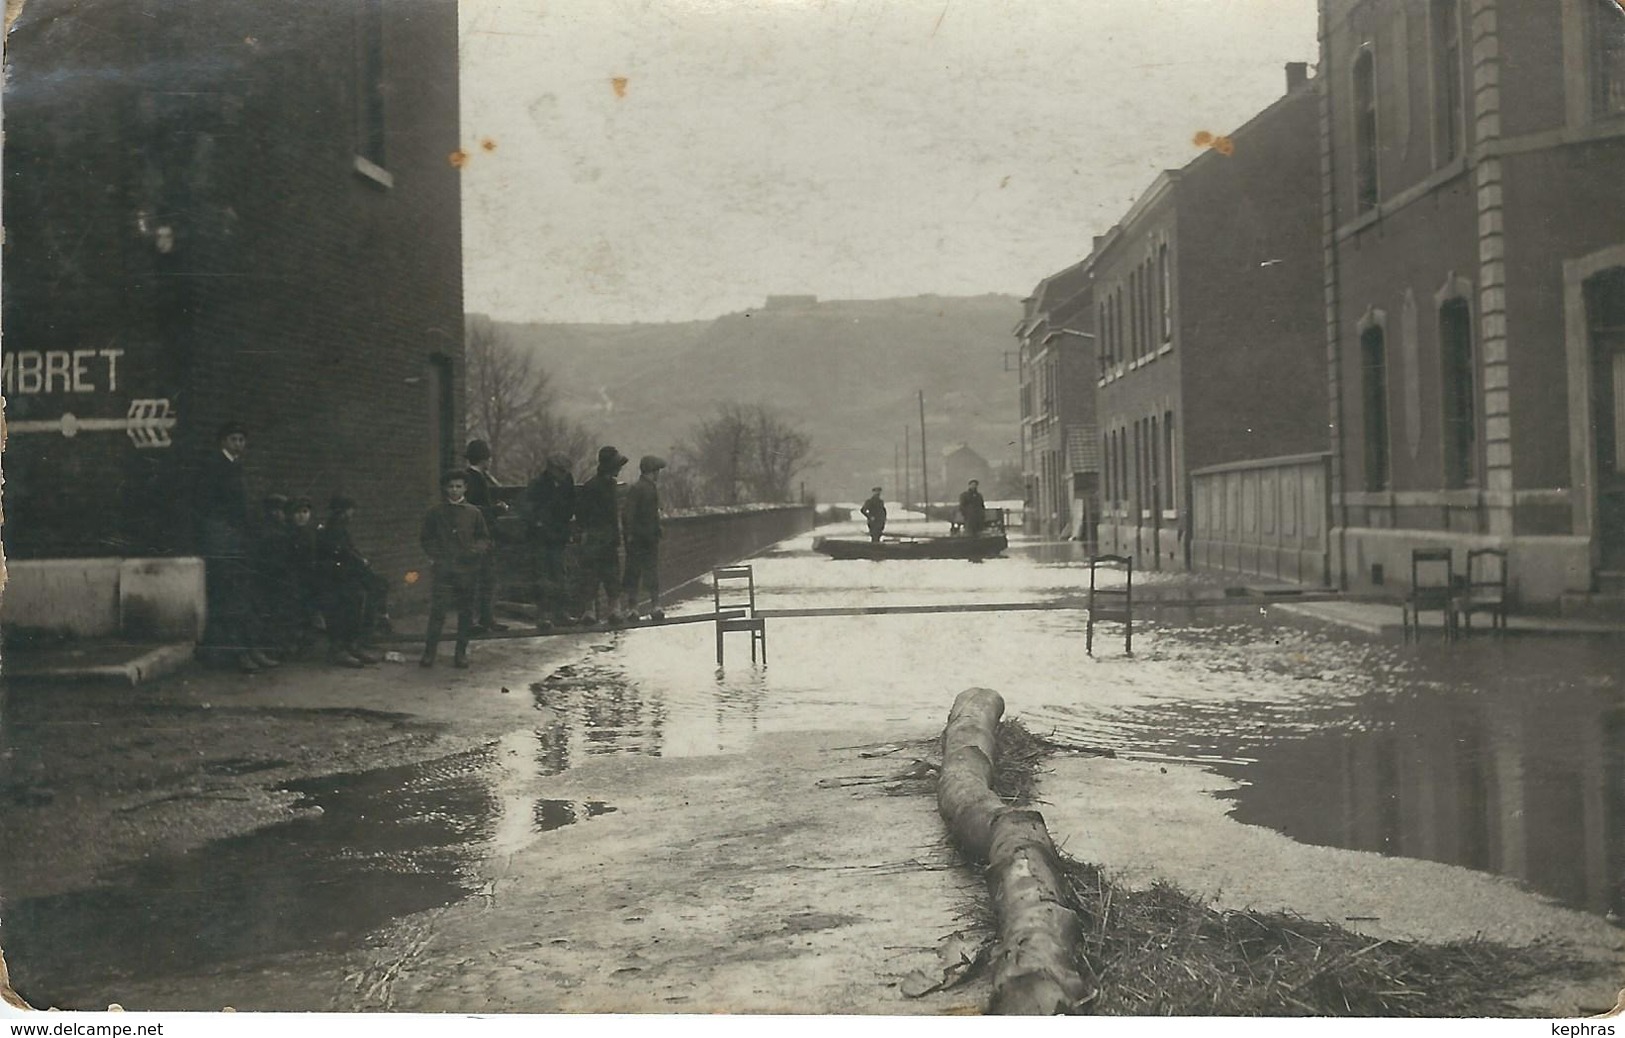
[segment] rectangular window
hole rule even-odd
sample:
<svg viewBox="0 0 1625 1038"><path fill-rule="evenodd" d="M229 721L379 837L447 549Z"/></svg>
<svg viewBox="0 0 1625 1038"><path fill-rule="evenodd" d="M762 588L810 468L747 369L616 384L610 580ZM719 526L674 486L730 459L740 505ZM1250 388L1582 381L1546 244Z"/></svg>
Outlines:
<svg viewBox="0 0 1625 1038"><path fill-rule="evenodd" d="M1163 413L1163 437L1165 456L1165 470L1168 475L1168 488L1166 508L1172 510L1178 508L1179 490L1183 480L1177 476L1175 465L1174 413L1170 410Z"/></svg>
<svg viewBox="0 0 1625 1038"><path fill-rule="evenodd" d="M1126 502L1128 493L1128 472L1127 437L1125 429L1119 428L1117 435L1118 468L1119 474L1119 502Z"/></svg>
<svg viewBox="0 0 1625 1038"><path fill-rule="evenodd" d="M1378 173L1377 105L1373 54L1367 49L1355 62L1353 72L1353 92L1355 103L1355 164L1356 210L1362 213L1377 206L1379 198Z"/></svg>
<svg viewBox="0 0 1625 1038"><path fill-rule="evenodd" d="M1168 260L1168 246L1162 243L1158 251L1159 277L1159 301L1161 332L1161 341L1166 344L1172 341L1171 279Z"/></svg>
<svg viewBox="0 0 1625 1038"><path fill-rule="evenodd" d="M1361 335L1362 380L1364 427L1365 486L1368 491L1388 490L1390 479L1385 337L1381 327L1372 327Z"/></svg>
<svg viewBox="0 0 1625 1038"><path fill-rule="evenodd" d="M1130 314L1129 325L1129 335L1131 347L1131 356L1137 361L1143 352L1140 339L1139 284L1139 278L1138 271L1131 271L1129 279Z"/></svg>
<svg viewBox="0 0 1625 1038"><path fill-rule="evenodd" d="M1457 299L1444 304L1439 315L1441 363L1444 480L1446 488L1462 488L1477 484L1477 472L1475 364L1470 309L1466 300Z"/></svg>
<svg viewBox="0 0 1625 1038"><path fill-rule="evenodd" d="M1115 347L1115 355L1119 364L1125 359L1123 329L1123 308L1122 289L1120 285L1114 290L1113 301L1113 332Z"/></svg>
<svg viewBox="0 0 1625 1038"><path fill-rule="evenodd" d="M1462 152L1463 119L1463 76L1460 41L1459 0L1433 0L1431 12L1434 58L1437 152L1440 165L1455 159Z"/></svg>
<svg viewBox="0 0 1625 1038"><path fill-rule="evenodd" d="M1146 442L1151 454L1151 509L1154 518L1162 514L1162 441L1158 439L1159 423L1154 415L1151 419L1150 433Z"/></svg>
<svg viewBox="0 0 1625 1038"><path fill-rule="evenodd" d="M359 0L357 32L357 148L359 156L381 169L386 166L385 139L385 85L384 81L383 0Z"/></svg>
<svg viewBox="0 0 1625 1038"><path fill-rule="evenodd" d="M1135 421L1133 425L1134 479L1132 506L1136 518L1142 510L1145 493L1145 475L1143 461L1143 446L1142 421Z"/></svg>
<svg viewBox="0 0 1625 1038"><path fill-rule="evenodd" d="M1591 76L1593 116L1601 118L1625 113L1625 15L1612 0L1588 0L1591 12L1592 62Z"/></svg>

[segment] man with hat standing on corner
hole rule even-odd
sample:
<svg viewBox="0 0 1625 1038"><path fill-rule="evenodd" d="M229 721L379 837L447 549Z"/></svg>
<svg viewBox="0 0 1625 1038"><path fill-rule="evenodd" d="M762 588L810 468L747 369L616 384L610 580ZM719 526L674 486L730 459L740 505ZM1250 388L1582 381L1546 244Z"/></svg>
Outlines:
<svg viewBox="0 0 1625 1038"><path fill-rule="evenodd" d="M581 562L583 578L583 602L588 609L593 608L598 591L601 586L607 600L603 617L606 626L615 626L621 621L617 608L621 584L620 559L621 530L618 473L630 461L614 447L606 445L599 450L596 474L578 489L575 512L582 531Z"/></svg>
<svg viewBox="0 0 1625 1038"><path fill-rule="evenodd" d="M488 470L493 451L485 441L476 439L469 442L465 449L465 457L469 464L465 472L466 502L480 510L490 534L494 537L497 516L508 509L506 504L496 499L493 492L496 482ZM489 551L482 555L478 570L475 599L479 613L477 627L479 631L506 631L508 626L495 620L494 608L499 582L496 571L494 551Z"/></svg>
<svg viewBox="0 0 1625 1038"><path fill-rule="evenodd" d="M659 499L657 482L658 472L668 465L663 458L646 454L640 461L640 478L627 492L625 523L625 540L626 554L624 591L627 613L632 619L637 619L640 583L649 589L651 620L663 620L665 615L659 604L659 541L661 536Z"/></svg>
<svg viewBox="0 0 1625 1038"><path fill-rule="evenodd" d="M244 673L253 673L273 663L256 645L257 632L253 596L253 576L250 560L250 517L243 460L247 445L247 430L241 423L227 422L217 429L216 448L201 459L193 494L193 507L198 526L199 548L205 560L205 585L207 616L204 644L209 653L227 657Z"/></svg>

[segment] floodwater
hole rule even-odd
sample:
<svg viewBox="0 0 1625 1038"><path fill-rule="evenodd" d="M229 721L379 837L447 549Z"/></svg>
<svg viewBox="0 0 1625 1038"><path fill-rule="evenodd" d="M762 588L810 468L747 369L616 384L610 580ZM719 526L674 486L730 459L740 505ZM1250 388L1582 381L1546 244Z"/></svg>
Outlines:
<svg viewBox="0 0 1625 1038"><path fill-rule="evenodd" d="M1170 609L1137 619L1132 659L1109 624L1097 631L1096 657L1084 654L1083 613L1076 609L769 619L767 667L751 665L746 635L730 635L723 668L716 665L714 628L705 622L620 632L613 648L546 676L529 688L532 721L483 749L427 763L284 785L301 798L293 820L179 855L128 865L89 891L7 903L6 952L32 976L92 979L184 972L281 953L350 946L391 919L477 894L485 862L616 810L612 804L539 799L547 779L597 755L689 756L743 751L759 733L842 729L927 737L938 731L958 690L976 684L1002 693L1008 714L1062 745L1198 765L1230 779L1233 817L1303 842L1425 858L1508 875L1559 901L1599 915L1625 915L1625 662L1619 641L1535 636L1402 646L1289 618L1255 605ZM761 609L990 603L1077 604L1089 577L1070 546L1013 546L1009 556L980 563L835 561L812 553L805 536L752 560ZM1173 588L1184 575L1136 574L1136 586ZM674 617L711 608L705 590L669 610Z"/></svg>

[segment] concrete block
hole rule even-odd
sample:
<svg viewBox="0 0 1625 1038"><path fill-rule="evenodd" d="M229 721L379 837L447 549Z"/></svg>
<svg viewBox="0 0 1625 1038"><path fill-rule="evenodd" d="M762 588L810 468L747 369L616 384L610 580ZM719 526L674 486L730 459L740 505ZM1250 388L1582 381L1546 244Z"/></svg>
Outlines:
<svg viewBox="0 0 1625 1038"><path fill-rule="evenodd" d="M201 558L144 558L124 560L120 566L118 592L120 629L124 637L134 640L201 640L205 619L205 564Z"/></svg>
<svg viewBox="0 0 1625 1038"><path fill-rule="evenodd" d="M0 594L0 622L9 627L41 628L66 633L78 638L108 637L117 633L119 622L118 586L121 559L72 558L39 560L14 560L7 563L7 582Z"/></svg>

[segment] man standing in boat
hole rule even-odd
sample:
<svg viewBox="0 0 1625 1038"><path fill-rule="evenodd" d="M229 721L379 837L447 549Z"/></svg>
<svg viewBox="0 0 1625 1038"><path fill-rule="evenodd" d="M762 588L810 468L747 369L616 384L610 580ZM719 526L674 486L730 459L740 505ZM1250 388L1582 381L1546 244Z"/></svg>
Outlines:
<svg viewBox="0 0 1625 1038"><path fill-rule="evenodd" d="M962 524L967 536L976 537L982 533L986 525L986 508L984 499L979 490L979 480L971 479L967 488L960 496L959 505Z"/></svg>
<svg viewBox="0 0 1625 1038"><path fill-rule="evenodd" d="M870 538L873 543L879 543L887 521L887 509L881 496L882 488L877 486L872 489L871 497L866 500L861 507L860 511L866 517Z"/></svg>

